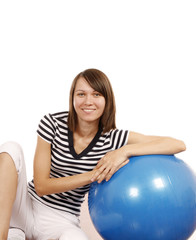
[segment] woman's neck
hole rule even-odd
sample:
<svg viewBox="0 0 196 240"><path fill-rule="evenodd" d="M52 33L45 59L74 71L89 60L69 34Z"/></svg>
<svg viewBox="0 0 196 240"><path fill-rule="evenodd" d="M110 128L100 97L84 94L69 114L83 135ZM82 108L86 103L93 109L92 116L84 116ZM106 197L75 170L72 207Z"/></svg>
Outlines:
<svg viewBox="0 0 196 240"><path fill-rule="evenodd" d="M88 123L90 124L86 123L81 123L77 125L76 129L76 133L82 137L86 137L95 136L97 132L99 127L98 123Z"/></svg>

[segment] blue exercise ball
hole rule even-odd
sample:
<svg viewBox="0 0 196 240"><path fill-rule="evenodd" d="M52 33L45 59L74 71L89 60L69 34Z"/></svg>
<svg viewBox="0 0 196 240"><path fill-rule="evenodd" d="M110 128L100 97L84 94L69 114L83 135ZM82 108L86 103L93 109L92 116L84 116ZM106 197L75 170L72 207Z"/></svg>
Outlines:
<svg viewBox="0 0 196 240"><path fill-rule="evenodd" d="M142 156L131 157L129 163L114 174L112 178L108 182L104 181L100 184L96 182L91 184L88 200L89 210L92 221L99 234L106 240L187 240L192 234L196 228L196 176L186 163L173 155L146 155Z"/></svg>

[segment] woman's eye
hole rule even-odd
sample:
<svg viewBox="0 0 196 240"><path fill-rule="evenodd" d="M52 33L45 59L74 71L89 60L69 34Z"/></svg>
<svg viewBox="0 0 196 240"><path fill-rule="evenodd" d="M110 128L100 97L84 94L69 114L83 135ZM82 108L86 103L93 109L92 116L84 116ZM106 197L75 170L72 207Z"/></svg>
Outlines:
<svg viewBox="0 0 196 240"><path fill-rule="evenodd" d="M79 93L77 94L79 97L83 97L84 95L84 93Z"/></svg>
<svg viewBox="0 0 196 240"><path fill-rule="evenodd" d="M99 93L94 93L94 96L97 97L101 96L101 94Z"/></svg>

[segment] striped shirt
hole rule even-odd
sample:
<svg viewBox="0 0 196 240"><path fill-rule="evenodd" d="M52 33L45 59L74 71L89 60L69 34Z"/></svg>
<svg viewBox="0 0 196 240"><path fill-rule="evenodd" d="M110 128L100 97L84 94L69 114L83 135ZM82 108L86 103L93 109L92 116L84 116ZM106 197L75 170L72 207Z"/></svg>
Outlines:
<svg viewBox="0 0 196 240"><path fill-rule="evenodd" d="M121 147L127 143L128 135L128 131L115 129L103 134L100 128L97 133L86 149L84 149L81 153L77 154L74 149L73 140L73 133L69 129L67 123L68 116L68 112L60 112L58 113L45 115L41 120L39 124L37 132L40 137L51 144L51 161L50 178L57 178L70 176L83 173L90 171L96 166L98 161L108 152L117 149ZM65 192L59 193L57 194L45 195L41 197L37 195L34 186L33 179L28 185L28 190L32 197L44 204L48 206L59 210L68 212L74 214L78 216L80 215L80 208L83 201L85 195L88 191L90 186L89 184L79 188Z"/></svg>

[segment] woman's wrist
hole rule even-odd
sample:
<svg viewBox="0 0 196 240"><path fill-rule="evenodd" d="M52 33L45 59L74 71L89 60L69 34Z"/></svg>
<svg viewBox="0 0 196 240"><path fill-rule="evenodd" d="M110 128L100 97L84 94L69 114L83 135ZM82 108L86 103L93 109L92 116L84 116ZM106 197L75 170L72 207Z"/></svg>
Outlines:
<svg viewBox="0 0 196 240"><path fill-rule="evenodd" d="M85 173L87 181L87 184L89 184L93 182L92 180L95 173L96 173L96 169L94 167L94 169L86 173Z"/></svg>
<svg viewBox="0 0 196 240"><path fill-rule="evenodd" d="M132 149L130 145L123 145L125 146L121 147L121 150L123 155L126 159L132 156L133 154L132 153Z"/></svg>

